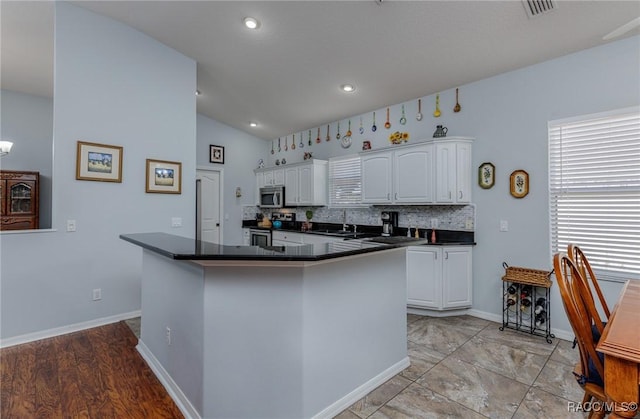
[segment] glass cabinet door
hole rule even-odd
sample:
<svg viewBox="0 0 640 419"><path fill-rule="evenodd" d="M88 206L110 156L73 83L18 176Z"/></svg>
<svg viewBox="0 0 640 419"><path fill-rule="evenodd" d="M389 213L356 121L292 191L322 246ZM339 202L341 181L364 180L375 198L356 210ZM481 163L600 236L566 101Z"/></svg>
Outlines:
<svg viewBox="0 0 640 419"><path fill-rule="evenodd" d="M9 182L7 186L9 190L8 202L7 203L7 214L19 215L20 214L26 215L34 213L34 208L32 196L32 192L34 189L34 182L28 181L18 181L16 182Z"/></svg>

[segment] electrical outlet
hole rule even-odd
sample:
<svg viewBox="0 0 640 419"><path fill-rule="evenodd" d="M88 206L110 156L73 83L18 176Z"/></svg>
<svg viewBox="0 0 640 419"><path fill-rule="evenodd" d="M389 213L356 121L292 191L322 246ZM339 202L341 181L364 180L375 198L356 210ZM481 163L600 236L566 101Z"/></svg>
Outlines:
<svg viewBox="0 0 640 419"><path fill-rule="evenodd" d="M430 221L430 227L433 228L438 228L438 219L436 218L431 218Z"/></svg>
<svg viewBox="0 0 640 419"><path fill-rule="evenodd" d="M101 294L101 289L99 288L97 289L93 289L92 296L93 301L98 301L102 299Z"/></svg>
<svg viewBox="0 0 640 419"><path fill-rule="evenodd" d="M471 218L467 218L465 221L465 228L468 230L472 230L473 228L473 219Z"/></svg>
<svg viewBox="0 0 640 419"><path fill-rule="evenodd" d="M505 232L509 231L509 224L507 220L500 220L500 232Z"/></svg>
<svg viewBox="0 0 640 419"><path fill-rule="evenodd" d="M170 346L171 344L171 330L167 325L166 330L165 337L167 346Z"/></svg>
<svg viewBox="0 0 640 419"><path fill-rule="evenodd" d="M67 232L75 232L76 230L76 220L67 220Z"/></svg>
<svg viewBox="0 0 640 419"><path fill-rule="evenodd" d="M175 228L183 226L182 225L182 218L178 217L173 217L171 220L171 226Z"/></svg>

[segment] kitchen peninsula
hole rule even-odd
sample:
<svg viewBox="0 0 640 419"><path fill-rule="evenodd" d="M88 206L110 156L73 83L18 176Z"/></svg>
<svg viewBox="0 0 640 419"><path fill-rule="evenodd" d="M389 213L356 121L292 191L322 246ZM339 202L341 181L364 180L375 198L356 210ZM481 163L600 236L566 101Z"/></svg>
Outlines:
<svg viewBox="0 0 640 419"><path fill-rule="evenodd" d="M187 416L213 418L293 418L332 417L408 366L406 331L406 276L404 244L388 245L359 240L355 240L291 247L223 246L162 233L122 234L122 239L143 248L142 279L142 327L138 349ZM417 239L412 244L427 243Z"/></svg>

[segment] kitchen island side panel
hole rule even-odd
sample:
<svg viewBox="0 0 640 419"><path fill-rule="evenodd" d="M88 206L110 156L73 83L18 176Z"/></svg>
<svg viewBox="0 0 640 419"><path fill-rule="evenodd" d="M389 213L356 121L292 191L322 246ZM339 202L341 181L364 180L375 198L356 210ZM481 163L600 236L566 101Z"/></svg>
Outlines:
<svg viewBox="0 0 640 419"><path fill-rule="evenodd" d="M144 248L142 271L142 295L141 340L148 349L171 377L201 416L203 412L203 336L204 320L203 313L204 273L202 268L189 262L172 260Z"/></svg>
<svg viewBox="0 0 640 419"><path fill-rule="evenodd" d="M400 248L372 254L339 259L330 263L307 268L304 273L304 329L304 417L311 417L371 380L379 379L381 373L405 361L407 365L405 248Z"/></svg>
<svg viewBox="0 0 640 419"><path fill-rule="evenodd" d="M302 346L303 310L302 287L303 268L287 267L212 267L206 268L204 317L206 322L204 343L206 355L204 361L204 418L275 418L280 419L304 417L302 408L303 392L303 350Z"/></svg>

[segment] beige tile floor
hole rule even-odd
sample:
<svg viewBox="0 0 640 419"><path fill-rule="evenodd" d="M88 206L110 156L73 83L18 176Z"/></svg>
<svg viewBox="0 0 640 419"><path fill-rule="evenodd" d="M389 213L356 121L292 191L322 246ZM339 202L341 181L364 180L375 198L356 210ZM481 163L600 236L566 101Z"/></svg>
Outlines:
<svg viewBox="0 0 640 419"><path fill-rule="evenodd" d="M509 330L499 331L499 324L468 316L461 316L442 318L426 317L409 314L407 319L408 337L408 349L411 366L379 387L338 415L335 419L431 418L579 418L587 415L568 411L568 403L582 401L583 391L573 378L571 372L579 357L577 349L572 349L572 343L557 338L549 345L544 338Z"/></svg>
<svg viewBox="0 0 640 419"><path fill-rule="evenodd" d="M570 373L579 357L577 348L572 349L572 343L556 338L549 345L544 338L509 330L498 331L500 324L468 316L437 318L409 314L407 319L408 339L408 352L411 362L410 367L401 372L338 415L335 419L430 418L493 418L535 419L584 418L587 414L569 412L568 403L582 401L583 392ZM126 321L138 337L140 332L140 317Z"/></svg>

